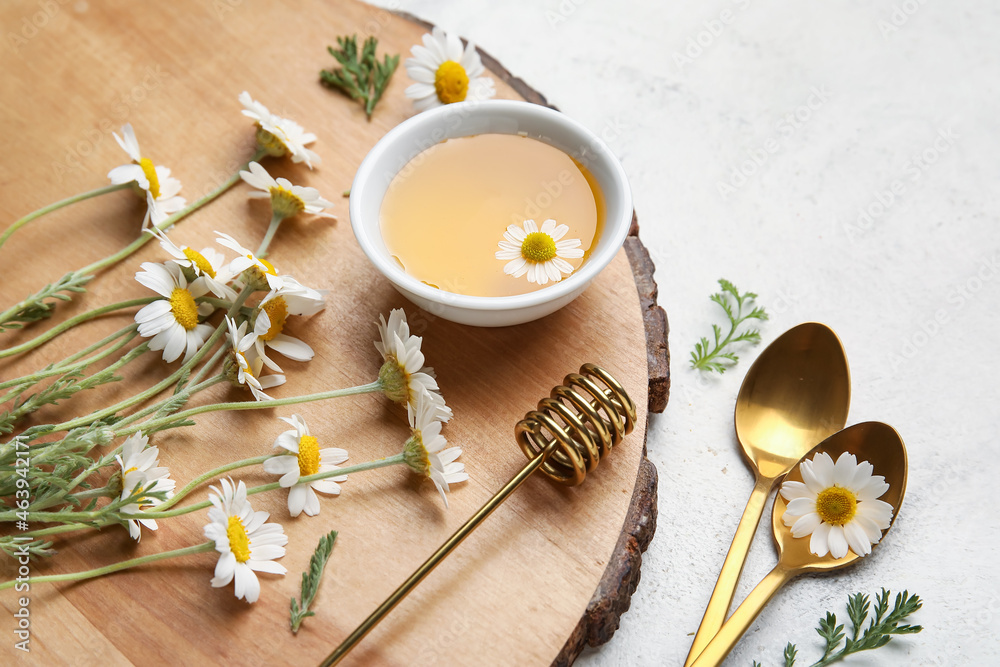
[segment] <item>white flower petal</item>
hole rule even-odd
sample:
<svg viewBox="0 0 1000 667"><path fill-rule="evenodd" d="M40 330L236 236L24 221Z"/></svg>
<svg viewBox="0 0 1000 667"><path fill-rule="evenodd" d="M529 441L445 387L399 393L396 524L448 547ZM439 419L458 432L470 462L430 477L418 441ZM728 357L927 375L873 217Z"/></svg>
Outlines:
<svg viewBox="0 0 1000 667"><path fill-rule="evenodd" d="M822 523L811 534L809 549L811 553L821 557L825 556L829 551L829 544L828 539L831 527L830 524Z"/></svg>

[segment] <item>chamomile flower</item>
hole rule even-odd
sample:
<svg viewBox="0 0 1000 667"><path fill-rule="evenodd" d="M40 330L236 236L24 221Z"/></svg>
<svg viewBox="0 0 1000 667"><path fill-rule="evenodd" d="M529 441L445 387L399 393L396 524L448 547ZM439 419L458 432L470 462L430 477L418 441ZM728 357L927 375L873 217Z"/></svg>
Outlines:
<svg viewBox="0 0 1000 667"><path fill-rule="evenodd" d="M420 396L426 394L429 403L434 409L434 415L442 421L449 421L453 412L448 408L439 392L439 388L431 367L424 366L424 356L420 349L422 341L422 337L410 335L404 311L400 309L395 309L390 312L388 323L380 314L379 332L381 340L373 343L385 361L379 372L379 377L383 384L383 391L390 400L407 405L408 415L412 420L417 401Z"/></svg>
<svg viewBox="0 0 1000 667"><path fill-rule="evenodd" d="M310 316L324 309L326 305L325 298L329 290L317 290L303 285L291 276L281 276L282 286L268 294L263 301L266 302L272 299L281 298L285 303L289 315Z"/></svg>
<svg viewBox="0 0 1000 667"><path fill-rule="evenodd" d="M458 447L445 448L447 441L440 433L442 424L438 416L438 406L430 400L429 394L421 394L417 399L414 410L409 413L411 436L404 445L404 460L413 471L430 478L434 483L447 508L448 504L446 493L450 491L449 485L468 480L464 464L455 461L463 451Z"/></svg>
<svg viewBox="0 0 1000 667"><path fill-rule="evenodd" d="M220 489L212 486L209 498L213 506L208 510L209 524L204 527L204 536L215 543L216 550L221 554L211 581L212 587L224 587L234 580L235 596L251 604L259 598L260 584L255 573L260 572L284 575L287 571L285 567L273 561L284 556L288 539L279 523L266 523L269 515L266 511L254 511L249 503L245 484L241 481L235 486L230 479L220 479Z"/></svg>
<svg viewBox="0 0 1000 667"><path fill-rule="evenodd" d="M236 298L236 292L226 284L231 277L223 254L210 247L203 248L200 252L188 246L179 247L161 230L155 227L145 230L155 236L160 242L160 246L174 258L173 262L184 268L188 268L197 277L202 277L211 292L218 297L232 300Z"/></svg>
<svg viewBox="0 0 1000 667"><path fill-rule="evenodd" d="M265 259L256 257L251 250L242 246L232 236L216 231L218 243L237 252L237 257L229 264L228 273L233 276L237 276L250 269L255 269L249 277L245 275L241 276L240 280L245 283L249 281L260 289L274 290L280 288L284 284L283 280L272 263Z"/></svg>
<svg viewBox="0 0 1000 667"><path fill-rule="evenodd" d="M511 224L504 233L504 240L499 242L500 250L495 253L495 257L500 260L509 260L504 269L505 274L518 278L526 274L529 282L544 285L550 280L557 282L562 279L562 273L569 274L575 269L565 260L582 258L584 253L580 239L560 240L568 231L568 226L557 224L555 220L546 219L539 230L534 220L525 220L523 229L517 225Z"/></svg>
<svg viewBox="0 0 1000 667"><path fill-rule="evenodd" d="M317 188L293 185L285 178L274 179L258 162L250 162L248 171L239 171L241 179L261 192L251 192L249 196L253 198L269 198L274 216L283 219L304 212L322 217L335 218L336 216L323 212L325 208L331 207L333 203L321 197Z"/></svg>
<svg viewBox="0 0 1000 667"><path fill-rule="evenodd" d="M316 135L307 132L296 122L271 113L267 107L252 98L245 90L239 95L239 100L244 107L242 113L256 121L257 127L257 142L269 155L278 157L289 154L294 163L304 163L311 169L314 165L318 166L321 162L319 155L304 147L316 141Z"/></svg>
<svg viewBox="0 0 1000 667"><path fill-rule="evenodd" d="M348 480L346 475L323 479L304 484L299 483L300 477L336 470L338 465L348 459L348 451L337 448L320 448L317 438L311 435L306 422L296 413L290 418L280 418L294 428L280 434L274 442L274 447L280 447L292 454L268 458L263 465L266 472L282 475L278 482L282 488L289 488L288 507L291 516L296 517L303 511L309 516L316 516L320 511L320 503L315 491L332 495L340 495L339 483Z"/></svg>
<svg viewBox="0 0 1000 667"><path fill-rule="evenodd" d="M257 336L254 332L247 333L248 322L244 321L237 327L235 320L225 316L230 340L230 360L226 367L227 377L234 386L242 386L249 389L257 401L271 399L263 390L280 385L285 383L285 376L281 374L260 375L264 365L280 373L281 369L265 355L258 353L256 346Z"/></svg>
<svg viewBox="0 0 1000 667"><path fill-rule="evenodd" d="M210 315L215 308L207 303L196 304L195 299L209 292L208 286L203 278L198 278L189 284L178 264L171 262L164 264L146 262L140 265L143 270L135 275L137 281L164 297L145 306L135 315L139 336L152 337L149 343L149 350L163 350L163 360L171 363L184 353L184 362L188 361L215 329L209 324L199 324L199 317Z"/></svg>
<svg viewBox="0 0 1000 667"><path fill-rule="evenodd" d="M306 343L283 332L288 316L308 312L319 312L313 309L315 304L305 297L287 292L283 289L270 292L260 303L254 330L257 352L264 356L266 346L296 361L309 361L314 357L314 350ZM300 307L297 312L293 312L292 304ZM320 296L321 304L325 304ZM296 285L302 287L296 280Z"/></svg>
<svg viewBox="0 0 1000 667"><path fill-rule="evenodd" d="M121 469L122 485L121 500L127 500L139 489L141 493L166 492L163 499L142 496L136 501L120 507L122 513L128 515L154 508L172 496L175 488L175 481L170 479L168 468L158 466L158 447L147 447L148 437L138 432L126 438L120 453L115 457ZM138 542L141 537L140 524L150 530L157 530L156 520L150 519L127 519L127 525L130 536Z"/></svg>
<svg viewBox="0 0 1000 667"><path fill-rule="evenodd" d="M415 108L420 111L447 104L469 100L481 101L495 96L494 82L491 78L482 76L485 70L474 44L470 40L464 50L458 35L445 33L442 29L435 27L431 34L423 35L423 46L417 45L411 49L412 57L406 60L405 65L408 74L415 82L406 89L406 96L414 100Z"/></svg>
<svg viewBox="0 0 1000 667"><path fill-rule="evenodd" d="M809 552L821 557L828 553L838 559L846 556L849 547L857 556L864 556L871 552L871 545L878 543L891 522L893 507L888 503L878 500L890 487L883 476L873 475L874 467L867 460L859 463L854 455L844 451L835 462L826 452L820 452L811 460L802 461L799 466L803 482L785 481L781 488L781 495L789 502L782 518L796 538L810 536Z"/></svg>
<svg viewBox="0 0 1000 667"><path fill-rule="evenodd" d="M172 177L170 169L163 166L157 166L150 160L142 156L132 125L128 123L121 128L123 137L119 137L117 133L112 133L120 147L128 154L133 162L116 167L109 172L108 176L113 184L135 183L147 201L147 211L143 224L144 229L150 222L157 226L171 214L184 208L186 200L178 195L181 188L180 181Z"/></svg>

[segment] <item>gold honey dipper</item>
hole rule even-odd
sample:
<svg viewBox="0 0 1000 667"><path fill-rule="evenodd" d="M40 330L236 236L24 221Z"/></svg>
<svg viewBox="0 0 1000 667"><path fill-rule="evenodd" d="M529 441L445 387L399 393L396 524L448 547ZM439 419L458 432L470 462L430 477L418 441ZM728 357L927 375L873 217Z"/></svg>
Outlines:
<svg viewBox="0 0 1000 667"><path fill-rule="evenodd" d="M528 413L515 427L516 440L529 461L509 482L488 501L404 582L321 664L325 667L338 664L354 646L484 520L533 473L539 469L552 480L568 486L577 486L624 437L633 430L636 418L636 406L619 382L608 372L595 364L587 363L580 367L580 372L566 375L562 384L553 388L549 396L540 400L536 409Z"/></svg>

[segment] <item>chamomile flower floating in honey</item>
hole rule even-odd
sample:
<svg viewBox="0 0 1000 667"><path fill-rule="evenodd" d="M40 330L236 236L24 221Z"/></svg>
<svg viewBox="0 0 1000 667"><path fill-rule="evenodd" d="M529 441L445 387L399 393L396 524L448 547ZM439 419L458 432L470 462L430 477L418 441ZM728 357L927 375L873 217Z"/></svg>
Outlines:
<svg viewBox="0 0 1000 667"><path fill-rule="evenodd" d="M180 181L172 177L170 169L163 166L157 166L150 160L142 156L132 125L128 123L121 128L123 137L119 137L117 133L113 133L114 138L131 159L132 163L116 167L107 174L113 184L135 183L147 201L147 211L143 224L144 229L150 222L157 226L171 214L184 208L186 202L184 198L178 196L181 186Z"/></svg>
<svg viewBox="0 0 1000 667"><path fill-rule="evenodd" d="M890 488L883 476L873 475L874 467L867 460L859 463L854 455L844 451L835 462L826 452L820 452L811 460L803 460L799 466L803 482L787 481L782 484L781 495L789 502L782 518L786 526L790 527L793 537L799 538L811 535L809 549L811 553L821 557L829 553L835 558L844 558L849 548L860 557L871 552L871 545L879 543L883 531L889 527L893 510L890 504L878 499Z"/></svg>
<svg viewBox="0 0 1000 667"><path fill-rule="evenodd" d="M409 414L411 436L404 445L404 459L408 466L415 472L430 478L434 483L447 508L449 503L446 494L451 490L448 485L469 480L464 464L455 461L463 451L458 447L445 448L447 441L440 433L442 424L438 416L439 408L430 398L430 394L425 393L419 395L413 410Z"/></svg>
<svg viewBox="0 0 1000 667"><path fill-rule="evenodd" d="M280 418L294 428L279 434L273 445L287 450L291 455L275 456L264 461L263 468L269 473L282 475L278 482L282 488L289 488L288 507L291 516L296 517L303 511L309 516L316 516L320 511L320 503L315 491L331 495L340 495L339 483L347 480L347 475L328 478L303 484L299 483L300 477L336 470L338 465L348 459L348 451L337 448L320 448L317 438L311 435L306 423L299 415L293 414L291 418Z"/></svg>
<svg viewBox="0 0 1000 667"><path fill-rule="evenodd" d="M145 306L135 315L139 336L152 337L149 343L149 350L163 350L163 360L171 363L183 354L185 362L191 358L214 330L213 326L199 323L199 318L210 315L214 309L209 303L196 304L195 299L205 295L209 290L204 278L199 278L189 284L178 264L171 262L164 264L146 262L140 265L143 270L134 276L138 282L164 297Z"/></svg>
<svg viewBox="0 0 1000 667"><path fill-rule="evenodd" d="M575 269L565 260L582 258L584 253L580 239L559 240L568 232L568 226L557 224L555 220L549 219L544 221L540 231L533 220L525 220L523 229L517 225L511 224L504 233L504 240L499 242L500 250L495 253L497 260L509 260L503 269L505 273L517 278L527 274L528 282L544 285L550 280L557 282L562 279L562 274L570 274Z"/></svg>
<svg viewBox="0 0 1000 667"><path fill-rule="evenodd" d="M383 391L390 400L407 405L408 415L411 420L419 397L426 394L429 405L434 408L434 416L443 421L448 421L452 416L452 410L448 408L439 392L439 388L431 367L424 366L424 356L420 350L422 338L418 336L411 336L403 309L393 309L387 322L380 314L379 332L381 340L373 343L385 360L379 372L379 378L383 385Z"/></svg>
<svg viewBox="0 0 1000 667"><path fill-rule="evenodd" d="M161 230L155 227L145 230L159 239L161 247L175 258L172 261L184 268L188 269L197 277L203 278L210 291L218 297L232 300L236 298L236 292L226 284L230 278L223 254L210 247L204 248L199 252L187 246L179 247Z"/></svg>
<svg viewBox="0 0 1000 667"><path fill-rule="evenodd" d="M285 556L288 539L279 523L266 523L269 516L267 512L253 510L247 498L246 485L241 481L235 486L230 479L220 479L220 489L212 486L209 498L213 506L208 510L209 524L204 527L204 536L215 543L215 549L221 554L211 581L212 587L223 587L234 581L235 596L251 604L259 598L260 584L255 572L262 572L284 575L287 571L285 567L272 561Z"/></svg>
<svg viewBox="0 0 1000 667"><path fill-rule="evenodd" d="M415 108L420 111L447 104L469 100L481 101L495 96L494 82L491 78L481 76L485 70L474 44L470 40L464 50L457 35L445 33L442 29L435 27L431 33L423 36L423 46L417 45L411 49L412 57L406 60L405 65L408 74L415 82L406 89L406 96L414 100Z"/></svg>
<svg viewBox="0 0 1000 667"><path fill-rule="evenodd" d="M262 390L285 384L285 375L279 374L260 375L265 362L270 369L281 372L280 367L264 355L259 353L256 348L257 336L254 332L247 332L248 323L244 321L237 327L235 320L225 316L230 340L230 356L225 366L226 377L233 385L248 388L256 400L267 400L271 398Z"/></svg>
<svg viewBox="0 0 1000 667"><path fill-rule="evenodd" d="M230 235L215 231L218 236L216 240L219 244L236 251L237 257L229 264L228 273L233 276L240 276L240 280L245 283L250 282L259 290L272 290L280 288L283 284L283 279L278 275L274 265L265 259L256 257L250 249L244 247ZM241 275L249 269L255 269L250 276Z"/></svg>
<svg viewBox="0 0 1000 667"><path fill-rule="evenodd" d="M321 162L319 155L304 147L316 141L316 135L307 132L296 122L271 113L267 107L252 98L245 90L239 95L239 100L244 107L243 114L255 120L258 128L256 138L259 146L272 156L278 157L289 154L294 163L304 163L311 169L314 165L318 166Z"/></svg>
<svg viewBox="0 0 1000 667"><path fill-rule="evenodd" d="M141 493L166 493L163 498L140 496L138 501L122 506L119 511L126 515L154 508L172 496L175 488L175 481L170 479L168 468L158 466L158 447L147 447L148 437L138 432L126 438L122 446L121 454L114 456L121 468L122 488L120 498L124 501L132 497L138 488ZM156 520L150 519L127 519L127 526L131 537L137 541L141 538L140 524L150 530L157 530Z"/></svg>
<svg viewBox="0 0 1000 667"><path fill-rule="evenodd" d="M241 179L261 192L251 192L249 196L253 198L270 198L274 217L284 219L302 212L329 218L335 218L333 214L323 213L324 209L330 207L333 203L321 197L316 188L294 185L285 178L274 179L258 162L250 162L248 171L240 171Z"/></svg>

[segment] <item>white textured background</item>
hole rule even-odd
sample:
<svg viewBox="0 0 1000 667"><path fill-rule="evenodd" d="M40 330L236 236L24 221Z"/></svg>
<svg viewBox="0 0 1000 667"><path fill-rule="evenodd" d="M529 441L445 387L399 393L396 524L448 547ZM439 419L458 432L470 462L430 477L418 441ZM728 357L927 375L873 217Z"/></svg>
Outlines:
<svg viewBox="0 0 1000 667"><path fill-rule="evenodd" d="M846 620L843 603L851 592L906 589L921 595L926 603L915 619L926 629L848 665L989 665L998 662L1000 618L996 515L997 433L1000 252L996 183L1000 182L1000 116L998 112L1000 5L986 0L836 0L800 4L774 0L534 0L381 1L471 38L564 111L602 135L621 159L633 185L642 238L656 261L661 303L670 318L673 388L667 412L652 421L648 452L660 472L659 528L643 563L641 584L613 642L579 660L585 667L682 664L753 481L733 435L732 412L739 385L758 349L747 350L739 366L722 377L703 378L688 368L687 353L720 314L708 298L720 276L757 293L773 318L762 328L765 344L800 321L826 322L840 334L852 364L853 398L849 423L883 420L900 430L910 453L910 478L902 514L883 544L862 564L841 574L800 578L777 595L726 663L749 667L753 659L778 666L785 641L799 644L801 666L819 658L815 621L829 608ZM738 600L774 565L775 555L765 517L745 569Z"/></svg>

